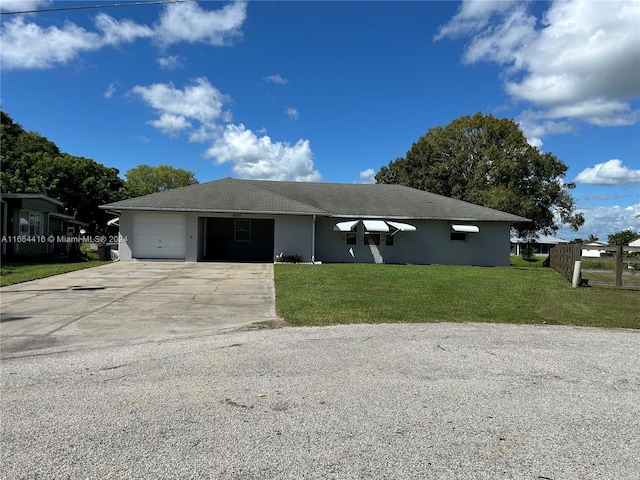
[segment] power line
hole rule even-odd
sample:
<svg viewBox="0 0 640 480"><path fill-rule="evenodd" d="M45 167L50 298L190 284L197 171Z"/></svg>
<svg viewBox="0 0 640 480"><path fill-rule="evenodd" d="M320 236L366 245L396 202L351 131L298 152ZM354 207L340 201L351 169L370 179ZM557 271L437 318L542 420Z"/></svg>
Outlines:
<svg viewBox="0 0 640 480"><path fill-rule="evenodd" d="M22 14L35 13L50 12L75 10L122 7L141 6L145 5L162 4L173 3L192 2L197 0L148 0L146 1L141 1L121 3L96 5L86 5L62 7L40 9L32 10L20 11L0 12L0 15L7 15Z"/></svg>

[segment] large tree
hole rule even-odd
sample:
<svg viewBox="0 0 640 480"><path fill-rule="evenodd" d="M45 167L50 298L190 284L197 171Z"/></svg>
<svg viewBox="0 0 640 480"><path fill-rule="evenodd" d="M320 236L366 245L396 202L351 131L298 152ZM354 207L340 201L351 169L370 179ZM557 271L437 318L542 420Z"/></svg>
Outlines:
<svg viewBox="0 0 640 480"><path fill-rule="evenodd" d="M187 170L166 165L161 165L154 167L144 164L131 169L125 173L126 181L124 192L124 197L135 197L186 186L199 183L195 177L194 173Z"/></svg>
<svg viewBox="0 0 640 480"><path fill-rule="evenodd" d="M473 116L460 117L446 126L432 128L415 142L404 158L399 158L382 167L375 177L377 183L388 183L401 184L496 209L531 219L531 223L513 225L521 238L529 238L539 231L549 234L558 230L560 224L567 224L575 230L585 222L582 214L575 212L575 204L569 190L576 186L571 183L565 183L563 179L568 167L551 153L543 153L537 148L530 145L517 123L509 119L502 119L479 113Z"/></svg>
<svg viewBox="0 0 640 480"><path fill-rule="evenodd" d="M108 215L105 211L98 209L99 205L113 202L120 199L124 182L118 175L118 169L109 168L90 159L62 153L55 144L36 132L25 131L19 124L13 122L10 116L2 111L2 152L0 156L1 169L0 178L0 187L4 193L40 193L57 199L63 202L69 213L75 215L77 219L91 224L93 230L101 231L105 228Z"/></svg>

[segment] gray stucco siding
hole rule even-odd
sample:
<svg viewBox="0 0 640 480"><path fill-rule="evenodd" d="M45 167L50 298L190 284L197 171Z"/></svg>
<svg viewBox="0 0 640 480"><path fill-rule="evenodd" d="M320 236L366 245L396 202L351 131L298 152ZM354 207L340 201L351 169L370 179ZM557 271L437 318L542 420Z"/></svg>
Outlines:
<svg viewBox="0 0 640 480"><path fill-rule="evenodd" d="M416 226L416 231L395 233L392 247L385 245L385 235L381 233L380 244L373 248L364 242L364 228L361 222L357 226L357 245L346 245L345 234L332 230L337 221L345 221L349 219L323 218L318 220L316 228L317 234L316 259L323 262L376 263L376 258L384 263L437 264L493 266L509 266L509 236L510 224L505 222L459 222L478 225L480 233L469 234L467 241L450 240L451 222L423 220L407 220L403 222Z"/></svg>
<svg viewBox="0 0 640 480"><path fill-rule="evenodd" d="M313 238L312 240L313 222L313 216L279 216L275 218L274 245L274 256L282 253L285 255L300 255L306 263L312 261Z"/></svg>

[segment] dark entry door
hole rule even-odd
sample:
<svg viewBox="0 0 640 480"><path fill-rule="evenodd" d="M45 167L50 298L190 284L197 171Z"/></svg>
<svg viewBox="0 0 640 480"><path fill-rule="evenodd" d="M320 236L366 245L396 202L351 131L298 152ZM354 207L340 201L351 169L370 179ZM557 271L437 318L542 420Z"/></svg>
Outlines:
<svg viewBox="0 0 640 480"><path fill-rule="evenodd" d="M274 219L225 218L204 218L203 224L204 234L201 238L204 243L202 251L204 260L219 261L273 261L274 249Z"/></svg>

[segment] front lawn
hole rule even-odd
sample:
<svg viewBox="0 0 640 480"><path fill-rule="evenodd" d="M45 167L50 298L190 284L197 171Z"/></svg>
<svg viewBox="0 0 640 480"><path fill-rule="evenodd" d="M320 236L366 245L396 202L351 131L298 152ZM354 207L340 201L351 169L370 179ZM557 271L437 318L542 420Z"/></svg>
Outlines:
<svg viewBox="0 0 640 480"><path fill-rule="evenodd" d="M3 261L0 270L0 286L6 286L28 281L52 276L101 265L110 262L91 259L79 259L75 261L52 259L25 259L20 261Z"/></svg>
<svg viewBox="0 0 640 480"><path fill-rule="evenodd" d="M639 291L595 287L575 289L555 271L545 268L505 268L438 266L342 264L308 265L276 264L275 268L276 302L278 313L291 325L318 325L352 323L427 322L479 322L576 325L606 327L640 328L640 295Z"/></svg>

